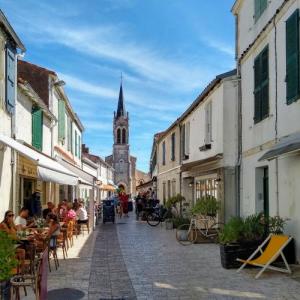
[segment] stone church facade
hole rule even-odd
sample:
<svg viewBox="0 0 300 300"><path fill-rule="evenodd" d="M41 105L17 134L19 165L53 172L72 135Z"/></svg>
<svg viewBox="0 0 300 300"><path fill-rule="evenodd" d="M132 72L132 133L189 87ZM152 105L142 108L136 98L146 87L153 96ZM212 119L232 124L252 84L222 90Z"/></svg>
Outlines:
<svg viewBox="0 0 300 300"><path fill-rule="evenodd" d="M114 181L117 186L124 189L125 193L129 194L132 196L134 196L136 192L136 182L135 178L136 168L136 157L130 155L129 132L129 113L125 109L125 104L124 100L122 83L121 83L118 102L117 112L114 112L113 125L113 133L114 139L113 150L113 154L105 158L106 162L110 164L114 168L115 172L115 176Z"/></svg>

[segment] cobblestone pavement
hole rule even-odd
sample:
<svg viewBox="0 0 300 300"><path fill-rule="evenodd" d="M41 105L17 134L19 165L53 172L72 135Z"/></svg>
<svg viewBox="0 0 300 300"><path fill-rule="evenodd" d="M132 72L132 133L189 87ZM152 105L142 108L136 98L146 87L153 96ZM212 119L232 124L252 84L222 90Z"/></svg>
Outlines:
<svg viewBox="0 0 300 300"><path fill-rule="evenodd" d="M90 300L119 299L141 300L160 299L227 299L300 299L300 283L289 276L281 273L267 272L258 280L254 279L255 269L247 269L239 275L233 270L226 270L221 267L219 249L218 245L212 244L193 245L184 247L177 243L175 239L175 232L160 226L154 228L142 222L136 222L133 217L120 220L116 225L109 223L98 227L96 231L89 236L80 236L74 243L74 247L69 250L69 257L66 261L61 259L59 269L50 273L48 279L49 300ZM294 275L295 279L300 278L299 268L294 268ZM31 293L30 295L21 299L35 299Z"/></svg>
<svg viewBox="0 0 300 300"><path fill-rule="evenodd" d="M226 270L221 267L219 249L217 244L206 244L186 246L179 245L175 238L175 232L167 230L161 226L153 228L144 223L128 219L126 224L117 225L118 235L124 260L137 297L137 299L257 299L300 299L300 284L283 273L267 272L258 280L254 280L255 269L249 269L239 274L232 270Z"/></svg>

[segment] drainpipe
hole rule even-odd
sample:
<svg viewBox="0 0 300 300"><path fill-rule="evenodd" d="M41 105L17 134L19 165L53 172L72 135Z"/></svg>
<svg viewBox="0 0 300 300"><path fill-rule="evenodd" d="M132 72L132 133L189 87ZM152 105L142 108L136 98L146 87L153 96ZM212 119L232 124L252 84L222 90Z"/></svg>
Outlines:
<svg viewBox="0 0 300 300"><path fill-rule="evenodd" d="M235 39L236 49L237 71L237 86L238 84L237 93L237 101L238 119L237 121L238 125L237 134L237 141L238 147L237 151L236 172L236 215L240 217L241 211L241 197L242 183L241 176L242 154L242 98L241 67L241 63L239 58L238 60L238 16L236 16L236 30Z"/></svg>
<svg viewBox="0 0 300 300"><path fill-rule="evenodd" d="M278 139L278 71L277 50L277 31L276 24L275 20L276 18L277 17L273 18L274 34L275 54L275 129L275 143L277 143ZM275 170L276 190L276 215L279 215L279 172L278 163L278 159L276 156L275 163Z"/></svg>
<svg viewBox="0 0 300 300"><path fill-rule="evenodd" d="M11 148L11 206L14 212L15 210L16 212L17 208L20 208L20 205L19 200L17 203L16 194L16 152L15 150ZM18 88L18 77L17 68L18 60L19 58L23 58L26 54L22 51L21 53L17 53L15 57L15 106L14 111L11 115L11 137L16 140L16 114L17 98L18 92L17 94Z"/></svg>

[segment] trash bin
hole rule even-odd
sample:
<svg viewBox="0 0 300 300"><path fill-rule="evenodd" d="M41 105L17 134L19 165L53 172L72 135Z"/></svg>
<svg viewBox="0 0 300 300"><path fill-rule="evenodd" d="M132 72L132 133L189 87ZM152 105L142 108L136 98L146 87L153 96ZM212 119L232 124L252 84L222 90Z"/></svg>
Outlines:
<svg viewBox="0 0 300 300"><path fill-rule="evenodd" d="M115 221L115 216L114 201L112 200L104 200L103 203L103 208L102 206L103 212L103 224L107 223L105 222L110 222L114 223Z"/></svg>

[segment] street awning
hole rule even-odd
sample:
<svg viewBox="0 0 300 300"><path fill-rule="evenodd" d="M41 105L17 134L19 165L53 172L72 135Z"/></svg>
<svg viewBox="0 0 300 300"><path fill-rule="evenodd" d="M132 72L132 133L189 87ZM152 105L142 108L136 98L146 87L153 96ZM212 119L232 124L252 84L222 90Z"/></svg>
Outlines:
<svg viewBox="0 0 300 300"><path fill-rule="evenodd" d="M58 162L66 168L77 175L79 178L80 182L84 183L82 184L94 185L94 179L96 179L94 176L88 173L76 166L59 157L57 157Z"/></svg>
<svg viewBox="0 0 300 300"><path fill-rule="evenodd" d="M267 160L271 160L276 158L279 156L290 153L300 151L300 132L298 132L285 137L284 137L279 140L277 144L276 144L262 156L259 160L260 161Z"/></svg>
<svg viewBox="0 0 300 300"><path fill-rule="evenodd" d="M116 189L114 186L107 184L108 185L104 184L100 187L100 189L108 191L115 191Z"/></svg>
<svg viewBox="0 0 300 300"><path fill-rule="evenodd" d="M22 155L31 160L37 164L37 168L38 178L43 181L56 183L60 184L71 185L77 185L78 181L78 176L68 170L61 165L55 160L13 139L2 134L0 134L0 142L12 148Z"/></svg>

